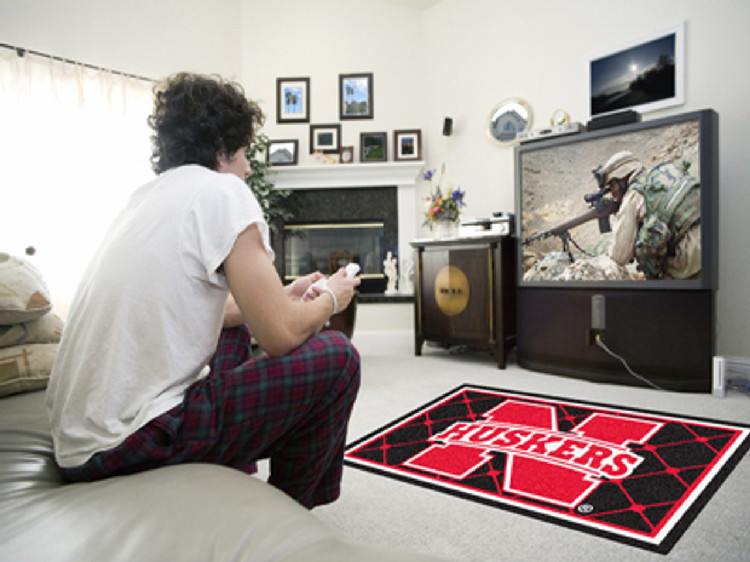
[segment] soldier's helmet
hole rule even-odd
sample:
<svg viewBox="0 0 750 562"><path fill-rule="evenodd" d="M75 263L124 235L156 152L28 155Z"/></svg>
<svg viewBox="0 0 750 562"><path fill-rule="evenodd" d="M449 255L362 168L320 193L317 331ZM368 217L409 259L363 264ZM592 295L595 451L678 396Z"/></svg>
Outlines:
<svg viewBox="0 0 750 562"><path fill-rule="evenodd" d="M622 151L615 154L602 166L598 169L596 174L601 186L607 185L611 179L620 179L625 177L632 173L637 173L643 169L643 164L636 158L632 152L628 151Z"/></svg>

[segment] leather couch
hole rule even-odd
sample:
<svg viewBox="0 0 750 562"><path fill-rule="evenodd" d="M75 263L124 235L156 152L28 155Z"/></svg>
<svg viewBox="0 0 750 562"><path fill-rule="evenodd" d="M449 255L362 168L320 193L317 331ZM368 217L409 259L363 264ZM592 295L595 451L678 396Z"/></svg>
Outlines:
<svg viewBox="0 0 750 562"><path fill-rule="evenodd" d="M237 561L364 562L385 560L389 562L436 560L429 557L372 546L354 544L320 521L315 515L260 479L223 466L196 464L181 465L85 484L63 484L54 461L48 420L44 406L44 390L0 398L0 559L18 562L53 561L60 562Z"/></svg>

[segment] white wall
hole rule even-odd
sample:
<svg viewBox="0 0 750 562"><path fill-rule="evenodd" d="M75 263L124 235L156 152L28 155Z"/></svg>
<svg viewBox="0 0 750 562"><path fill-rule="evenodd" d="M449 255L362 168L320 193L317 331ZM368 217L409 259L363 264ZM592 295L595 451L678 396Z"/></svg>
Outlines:
<svg viewBox="0 0 750 562"><path fill-rule="evenodd" d="M628 2L578 0L556 3L545 0L443 0L422 12L405 3L358 0L267 0L175 0L112 2L97 0L3 0L0 4L0 41L156 78L183 69L237 76L269 114L266 130L272 137L300 138L302 153L307 149L308 129L305 125L275 125L275 77L310 76L312 123L337 122L338 73L374 72L375 120L344 122L342 143L358 145L359 131L389 131L413 127L423 129L426 160L432 167L446 161L449 178L466 189L471 215L514 209L512 150L493 145L484 133L488 116L495 103L507 97L523 97L533 106L535 127L546 125L552 112L561 106L577 121L587 121L586 64L593 55L686 20L686 104L680 107L644 115L644 119L711 107L720 114L720 288L718 294L718 352L729 355L750 355L750 301L745 272L750 262L750 250L744 240L749 231L750 203L744 177L750 115L746 100L750 85L744 54L750 51L750 4L745 0L632 0ZM443 116L454 117L454 135L447 138L441 135ZM427 194L423 185L417 196Z"/></svg>
<svg viewBox="0 0 750 562"><path fill-rule="evenodd" d="M310 124L339 123L339 74L373 72L374 120L342 120L341 144L359 146L360 132L388 132L388 151L392 155L392 130L421 128L423 121L425 102L420 79L423 69L422 32L422 11L395 4L361 0L287 0L280 2L245 0L243 14L242 78L249 95L257 100L267 115L265 131L272 139L296 138L300 140L300 164L312 164L317 161L309 152L309 124L276 124L276 79L282 77L310 77Z"/></svg>
<svg viewBox="0 0 750 562"><path fill-rule="evenodd" d="M155 79L180 71L212 72L235 78L239 77L242 29L240 19L242 0L1 0L0 5L0 42Z"/></svg>

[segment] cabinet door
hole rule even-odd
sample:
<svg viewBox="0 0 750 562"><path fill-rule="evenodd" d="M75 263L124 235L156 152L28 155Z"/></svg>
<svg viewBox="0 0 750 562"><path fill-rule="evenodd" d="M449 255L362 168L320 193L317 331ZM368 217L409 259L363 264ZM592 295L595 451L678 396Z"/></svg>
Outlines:
<svg viewBox="0 0 750 562"><path fill-rule="evenodd" d="M492 338L490 317L492 313L492 306L490 290L491 284L490 276L492 257L490 248L451 249L447 247L424 250L422 258L422 332L427 339L443 339L459 341L481 340L486 342Z"/></svg>

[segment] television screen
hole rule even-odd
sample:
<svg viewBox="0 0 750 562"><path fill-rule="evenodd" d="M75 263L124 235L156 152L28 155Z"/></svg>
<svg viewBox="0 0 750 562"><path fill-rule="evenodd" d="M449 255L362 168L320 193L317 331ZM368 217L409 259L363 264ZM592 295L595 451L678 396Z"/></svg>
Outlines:
<svg viewBox="0 0 750 562"><path fill-rule="evenodd" d="M523 144L515 147L520 286L553 286L570 285L588 287L670 289L715 289L716 265L716 228L718 165L718 115L710 109L644 122ZM610 180L620 175L617 186L623 191L612 190Z"/></svg>

